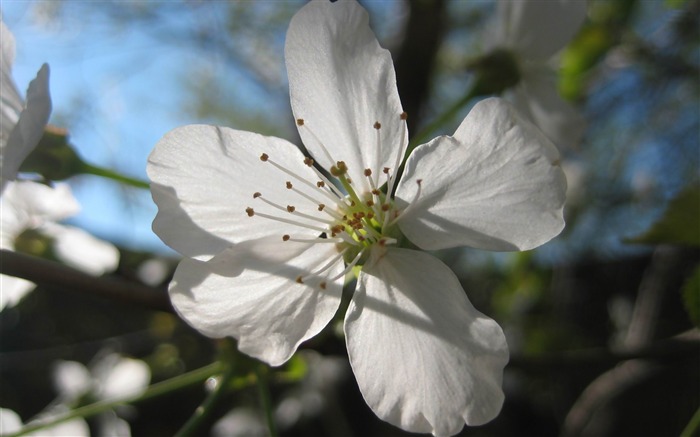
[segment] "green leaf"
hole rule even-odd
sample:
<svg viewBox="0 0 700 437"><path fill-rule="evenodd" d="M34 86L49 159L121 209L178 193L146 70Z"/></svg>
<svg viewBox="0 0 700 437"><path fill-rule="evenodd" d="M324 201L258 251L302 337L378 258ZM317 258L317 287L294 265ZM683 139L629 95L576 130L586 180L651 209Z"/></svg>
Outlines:
<svg viewBox="0 0 700 437"><path fill-rule="evenodd" d="M700 246L700 185L692 185L679 193L669 204L663 216L647 231L639 236L625 241L630 243L653 244L671 244Z"/></svg>
<svg viewBox="0 0 700 437"><path fill-rule="evenodd" d="M691 321L696 327L700 328L700 265L699 265L685 283L682 290L682 297L685 308Z"/></svg>

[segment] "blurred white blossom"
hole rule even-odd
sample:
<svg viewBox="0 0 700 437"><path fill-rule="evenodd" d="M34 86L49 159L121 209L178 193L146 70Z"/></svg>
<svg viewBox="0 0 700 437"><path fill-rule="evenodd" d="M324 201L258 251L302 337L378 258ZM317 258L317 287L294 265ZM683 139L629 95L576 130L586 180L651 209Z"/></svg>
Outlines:
<svg viewBox="0 0 700 437"><path fill-rule="evenodd" d="M124 357L116 353L111 353L98 359L89 369L79 362L71 361L58 361L54 367L54 380L56 388L62 398L72 401L89 394L99 400L109 400L140 395L147 387L150 381L150 369L146 363L141 360Z"/></svg>
<svg viewBox="0 0 700 437"><path fill-rule="evenodd" d="M496 29L491 41L492 49L507 49L515 59L520 77L518 84L503 96L513 102L516 107L540 128L558 147L571 148L577 146L585 130L585 120L579 111L571 104L562 99L557 88L556 73L549 63L553 57L568 44L580 28L586 17L587 4L585 0L499 0L498 5Z"/></svg>
<svg viewBox="0 0 700 437"><path fill-rule="evenodd" d="M86 422L81 417L64 422L30 433L24 435L36 437L77 437L90 436L90 431ZM0 435L8 435L19 431L23 426L20 416L10 409L0 408ZM61 409L57 409L49 413L42 413L27 424L30 425L35 423L49 420L65 411Z"/></svg>
<svg viewBox="0 0 700 437"><path fill-rule="evenodd" d="M74 227L55 223L78 213L80 207L67 184L57 184L53 187L30 181L16 181L7 183L5 190L0 197L0 248L7 250L15 250L15 240L26 230L35 230L52 239L56 256L66 263L89 274L100 275L116 268L119 260L119 251L112 244L96 238L84 231ZM8 306L13 306L28 292L33 289L34 284L23 279L0 275L2 286L0 290L0 310Z"/></svg>
<svg viewBox="0 0 700 437"><path fill-rule="evenodd" d="M89 369L79 362L71 361L59 361L55 363L53 371L54 384L59 394L59 401L64 405L74 405L83 397L88 396L94 401L103 401L126 398L139 395L146 390L150 381L151 375L149 366L142 360L127 358L115 353L110 353L98 358ZM98 415L97 420L101 436L107 437L112 436L126 437L131 435L130 427L127 421L118 416L113 410Z"/></svg>

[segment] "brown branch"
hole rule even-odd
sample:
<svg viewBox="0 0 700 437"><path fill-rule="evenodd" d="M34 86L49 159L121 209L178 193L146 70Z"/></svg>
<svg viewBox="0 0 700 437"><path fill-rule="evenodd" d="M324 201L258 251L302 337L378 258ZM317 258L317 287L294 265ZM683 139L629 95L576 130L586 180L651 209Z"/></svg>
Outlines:
<svg viewBox="0 0 700 437"><path fill-rule="evenodd" d="M625 362L603 373L593 380L582 392L566 416L562 430L562 436L574 436L581 435L594 419L595 413L604 408L620 395L653 375L659 368L652 361L637 358ZM623 346L624 350L651 347L657 322L661 298L668 283L675 273L673 268L677 263L681 253L672 247L661 246L656 249L640 284L632 318ZM688 333L697 338L699 332L695 329ZM696 344L693 353L700 350Z"/></svg>
<svg viewBox="0 0 700 437"><path fill-rule="evenodd" d="M407 122L409 133L417 133L416 126L422 115L422 110L429 97L431 80L438 51L443 41L447 29L446 4L444 0L427 1L413 0L408 0L409 16L406 26L404 39L395 59L395 66L397 78L397 84L401 98L403 108L409 115Z"/></svg>
<svg viewBox="0 0 700 437"><path fill-rule="evenodd" d="M113 299L125 303L137 305L150 309L169 312L174 312L165 289L154 288L138 283L114 277L95 277L62 264L44 259L12 251L0 250L0 273L25 279L47 289L74 292Z"/></svg>

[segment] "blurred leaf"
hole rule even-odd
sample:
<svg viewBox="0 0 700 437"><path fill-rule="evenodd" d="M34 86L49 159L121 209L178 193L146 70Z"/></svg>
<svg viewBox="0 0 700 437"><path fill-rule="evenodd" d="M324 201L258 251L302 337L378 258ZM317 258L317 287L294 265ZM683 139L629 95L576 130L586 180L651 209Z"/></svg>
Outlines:
<svg viewBox="0 0 700 437"><path fill-rule="evenodd" d="M684 305L691 321L695 326L700 328L700 266L696 267L696 268L691 276L685 283L682 290L682 296Z"/></svg>
<svg viewBox="0 0 700 437"><path fill-rule="evenodd" d="M559 81L560 91L565 98L572 100L578 99L585 90L585 85L581 79L585 73L597 64L613 47L619 43L621 36L621 29L626 29L625 25L630 19L635 7L636 0L596 2L592 7L589 20L562 54Z"/></svg>
<svg viewBox="0 0 700 437"><path fill-rule="evenodd" d="M700 185L692 185L679 193L669 204L664 214L648 231L641 235L624 241L631 243L652 244L675 244L700 246Z"/></svg>
<svg viewBox="0 0 700 437"><path fill-rule="evenodd" d="M690 0L665 0L665 5L670 8L679 9L685 6L689 1Z"/></svg>

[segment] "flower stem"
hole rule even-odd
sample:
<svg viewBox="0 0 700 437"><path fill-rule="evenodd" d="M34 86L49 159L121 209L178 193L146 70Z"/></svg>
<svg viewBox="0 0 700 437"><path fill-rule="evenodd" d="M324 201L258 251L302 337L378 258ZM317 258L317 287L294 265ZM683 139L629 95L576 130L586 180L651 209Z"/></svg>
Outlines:
<svg viewBox="0 0 700 437"><path fill-rule="evenodd" d="M18 432L9 437L15 437L28 434L43 429L77 418L83 418L93 416L110 410L119 405L133 403L144 400L163 395L190 385L201 382L211 376L220 373L224 370L224 365L218 361L209 365L175 377L152 385L141 394L123 398L102 401L87 405L76 409L42 422L27 425Z"/></svg>
<svg viewBox="0 0 700 437"><path fill-rule="evenodd" d="M273 415L272 407L267 375L267 367L261 364L255 367L256 376L256 380L261 406L264 411L270 437L277 437L278 435Z"/></svg>
<svg viewBox="0 0 700 437"><path fill-rule="evenodd" d="M94 175L110 179L138 188L149 189L150 185L148 182L127 176L106 168L100 167L87 163L83 163L81 169L83 173Z"/></svg>
<svg viewBox="0 0 700 437"><path fill-rule="evenodd" d="M198 435L198 430L204 422L208 419L217 403L221 400L223 396L229 388L229 384L234 375L235 367L232 362L227 365L225 370L213 391L209 394L200 407L197 408L194 413L181 429L177 432L176 437L185 437Z"/></svg>
<svg viewBox="0 0 700 437"><path fill-rule="evenodd" d="M692 437L693 435L697 435L696 432L700 427L700 409L699 407L693 416L688 424L682 432L681 431L680 437Z"/></svg>

